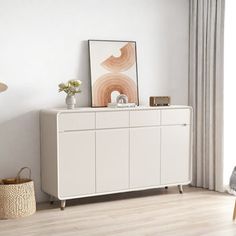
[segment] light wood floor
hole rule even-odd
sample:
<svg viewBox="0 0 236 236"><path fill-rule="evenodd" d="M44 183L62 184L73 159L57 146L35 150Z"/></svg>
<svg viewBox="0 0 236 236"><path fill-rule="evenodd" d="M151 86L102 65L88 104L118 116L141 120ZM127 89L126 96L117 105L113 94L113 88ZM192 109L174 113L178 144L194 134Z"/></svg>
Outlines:
<svg viewBox="0 0 236 236"><path fill-rule="evenodd" d="M45 203L38 206L39 210L33 216L16 220L4 220L0 221L0 236L62 236L108 236L135 236L144 235L167 236L171 235L178 236L190 236L194 235L201 236L236 236L236 222L232 222L232 216L235 198L233 196L200 189L185 187L183 196L179 194L177 188L163 189L132 193L83 199L70 201L64 212L59 210L57 203L53 206Z"/></svg>

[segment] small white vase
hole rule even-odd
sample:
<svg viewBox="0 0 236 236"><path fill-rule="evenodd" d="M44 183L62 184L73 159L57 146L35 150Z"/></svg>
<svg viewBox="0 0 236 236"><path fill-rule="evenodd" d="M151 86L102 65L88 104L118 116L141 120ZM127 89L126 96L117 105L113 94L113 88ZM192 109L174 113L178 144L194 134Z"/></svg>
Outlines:
<svg viewBox="0 0 236 236"><path fill-rule="evenodd" d="M67 95L65 101L67 105L67 109L74 109L75 108L76 100L74 95Z"/></svg>

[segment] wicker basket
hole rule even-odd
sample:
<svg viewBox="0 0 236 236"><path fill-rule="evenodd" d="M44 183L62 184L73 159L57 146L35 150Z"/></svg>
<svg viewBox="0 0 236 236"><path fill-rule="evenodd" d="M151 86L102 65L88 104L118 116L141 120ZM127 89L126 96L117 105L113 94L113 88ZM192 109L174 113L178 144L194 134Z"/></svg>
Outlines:
<svg viewBox="0 0 236 236"><path fill-rule="evenodd" d="M23 167L18 173L16 178L8 179L2 179L0 182L0 219L10 219L22 217L31 215L35 213L36 209L36 205L34 189L34 184L32 180L31 179L31 172L30 168L26 167ZM21 172L26 169L30 170L29 171L29 178L21 178L20 176Z"/></svg>

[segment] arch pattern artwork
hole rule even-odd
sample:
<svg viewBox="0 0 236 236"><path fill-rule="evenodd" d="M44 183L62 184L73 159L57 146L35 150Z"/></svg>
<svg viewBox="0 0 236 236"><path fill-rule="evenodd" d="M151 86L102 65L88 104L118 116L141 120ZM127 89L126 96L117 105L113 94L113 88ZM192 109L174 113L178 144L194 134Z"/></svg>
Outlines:
<svg viewBox="0 0 236 236"><path fill-rule="evenodd" d="M97 80L96 81L93 87L93 102L94 106L107 106L107 104L111 102L111 95L113 91L117 91L121 94L125 94L127 96L130 103L135 103L137 100L136 86L135 82L125 75L120 73L114 74L116 73L109 73L102 76Z"/></svg>
<svg viewBox="0 0 236 236"><path fill-rule="evenodd" d="M125 46L120 49L121 53L122 54L118 57L113 56L113 55L108 58L103 62L101 64L103 67L112 72L120 72L125 71L132 67L134 65L135 61L135 51L134 47L131 43L127 43Z"/></svg>
<svg viewBox="0 0 236 236"><path fill-rule="evenodd" d="M128 98L128 103L134 103L138 105L138 96L137 73L136 50L136 43L133 41L109 41L89 40L90 61L91 75L92 99L92 107L103 107L108 105L111 101L113 92L116 91L121 94L125 94Z"/></svg>

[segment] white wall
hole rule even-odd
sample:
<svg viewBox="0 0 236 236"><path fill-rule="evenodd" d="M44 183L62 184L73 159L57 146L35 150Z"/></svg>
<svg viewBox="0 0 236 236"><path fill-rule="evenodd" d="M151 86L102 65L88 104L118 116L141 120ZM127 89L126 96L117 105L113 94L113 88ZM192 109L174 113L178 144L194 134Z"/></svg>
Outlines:
<svg viewBox="0 0 236 236"><path fill-rule="evenodd" d="M45 197L40 190L40 155L39 132L39 110L43 108L51 108L57 106L64 107L64 95L57 92L57 84L72 78L77 78L83 81L82 93L78 97L79 106L90 106L90 94L87 39L109 39L132 40L137 41L140 100L141 104L147 104L150 95L171 95L173 104L187 104L188 70L188 23L189 9L188 0L55 0L0 0L0 81L9 84L9 90L0 94L0 178L15 175L17 170L23 166L31 166L33 173L33 178L36 184L37 199L42 201Z"/></svg>
<svg viewBox="0 0 236 236"><path fill-rule="evenodd" d="M224 112L224 183L227 184L229 183L229 179L232 172L234 166L236 166L236 153L235 144L236 122L235 102L236 80L235 60L236 50L236 16L235 12L236 12L236 0L226 0L225 19L225 67L224 72L225 70L224 80L225 78L224 87L224 107L225 105Z"/></svg>

